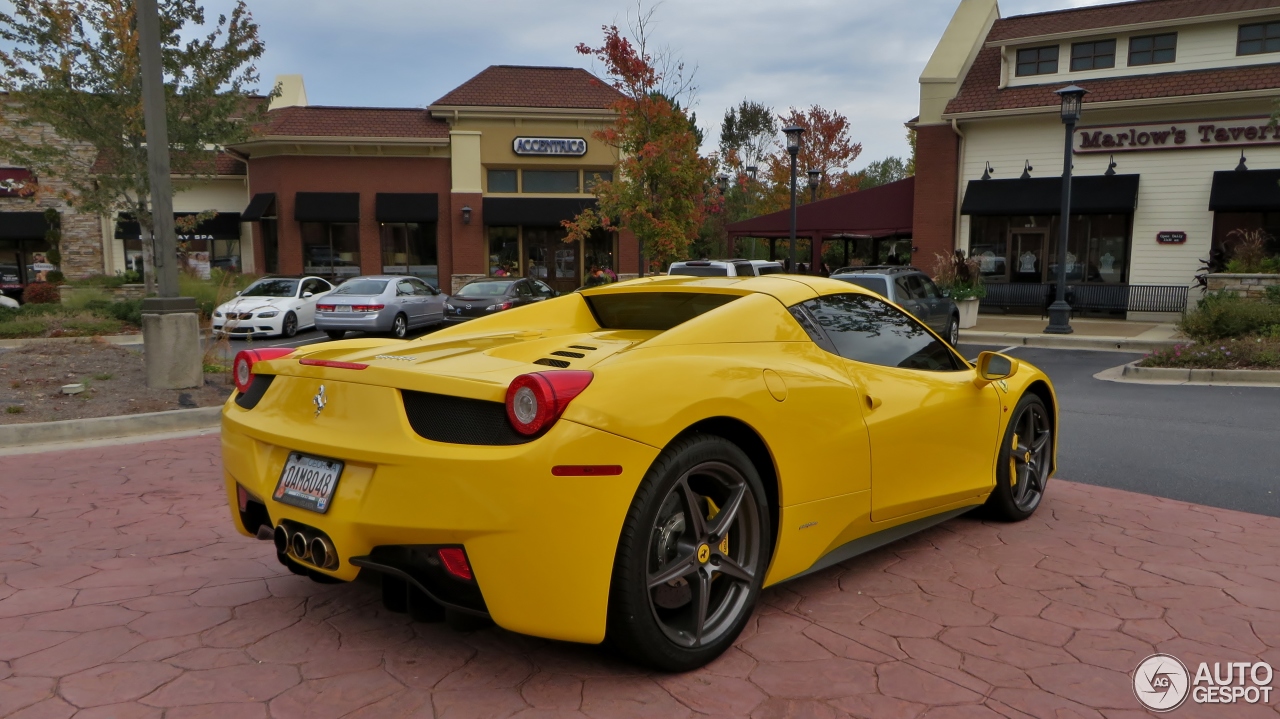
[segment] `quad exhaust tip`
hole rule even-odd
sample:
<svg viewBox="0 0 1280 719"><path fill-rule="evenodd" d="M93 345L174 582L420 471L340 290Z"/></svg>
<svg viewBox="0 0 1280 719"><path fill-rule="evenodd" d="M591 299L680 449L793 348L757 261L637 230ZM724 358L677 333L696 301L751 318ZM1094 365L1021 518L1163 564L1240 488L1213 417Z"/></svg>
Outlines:
<svg viewBox="0 0 1280 719"><path fill-rule="evenodd" d="M282 524L275 528L272 537L278 552L309 563L323 569L336 569L339 563L336 548L328 537L318 532L313 534L301 529L291 531Z"/></svg>

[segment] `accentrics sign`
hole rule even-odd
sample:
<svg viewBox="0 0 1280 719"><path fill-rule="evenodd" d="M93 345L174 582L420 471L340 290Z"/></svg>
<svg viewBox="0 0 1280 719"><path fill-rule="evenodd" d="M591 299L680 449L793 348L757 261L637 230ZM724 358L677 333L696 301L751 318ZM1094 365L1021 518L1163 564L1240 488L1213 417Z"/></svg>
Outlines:
<svg viewBox="0 0 1280 719"><path fill-rule="evenodd" d="M1203 148L1243 147L1253 145L1267 145L1280 144L1280 126L1273 126L1269 117L1251 118L1097 126L1078 128L1073 149L1077 154Z"/></svg>
<svg viewBox="0 0 1280 719"><path fill-rule="evenodd" d="M520 137L516 137L513 142L513 150L518 155L561 156L582 156L586 154L587 148L587 141L582 138Z"/></svg>

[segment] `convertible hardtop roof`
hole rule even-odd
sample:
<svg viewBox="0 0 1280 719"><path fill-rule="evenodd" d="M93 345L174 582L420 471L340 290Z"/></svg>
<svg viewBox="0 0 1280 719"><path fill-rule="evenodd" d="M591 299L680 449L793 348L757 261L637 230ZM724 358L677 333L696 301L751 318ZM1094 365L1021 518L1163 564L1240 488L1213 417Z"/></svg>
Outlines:
<svg viewBox="0 0 1280 719"><path fill-rule="evenodd" d="M743 295L752 294L766 294L774 297L787 307L820 295L843 293L867 293L863 289L845 282L816 276L800 275L772 274L761 276L717 277L700 277L679 275L647 277L588 289L579 291L586 296L640 292L688 292Z"/></svg>

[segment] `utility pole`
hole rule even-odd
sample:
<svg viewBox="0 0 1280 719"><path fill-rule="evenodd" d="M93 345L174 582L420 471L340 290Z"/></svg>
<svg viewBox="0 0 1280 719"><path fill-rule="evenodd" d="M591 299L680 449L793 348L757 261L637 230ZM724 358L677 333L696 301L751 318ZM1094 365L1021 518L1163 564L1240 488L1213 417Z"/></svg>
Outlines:
<svg viewBox="0 0 1280 719"><path fill-rule="evenodd" d="M147 387L164 389L180 389L203 385L203 356L200 342L199 317L194 298L179 297L176 239L172 206L172 189L161 46L157 0L136 0L135 5L147 145L154 267L159 297L144 299L142 309Z"/></svg>

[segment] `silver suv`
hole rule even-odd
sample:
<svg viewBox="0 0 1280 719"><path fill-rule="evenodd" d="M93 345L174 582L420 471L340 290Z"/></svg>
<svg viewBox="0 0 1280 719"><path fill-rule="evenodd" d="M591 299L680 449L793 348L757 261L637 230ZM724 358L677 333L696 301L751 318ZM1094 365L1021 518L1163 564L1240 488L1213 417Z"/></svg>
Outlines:
<svg viewBox="0 0 1280 719"><path fill-rule="evenodd" d="M728 260L697 260L674 262L669 266L668 275L701 276L755 276L783 272L782 264L772 261L736 259Z"/></svg>
<svg viewBox="0 0 1280 719"><path fill-rule="evenodd" d="M867 266L842 268L829 275L833 279L849 282L879 294L900 306L936 332L954 347L959 341L959 313L955 302L941 291L928 275L914 267L906 266Z"/></svg>

